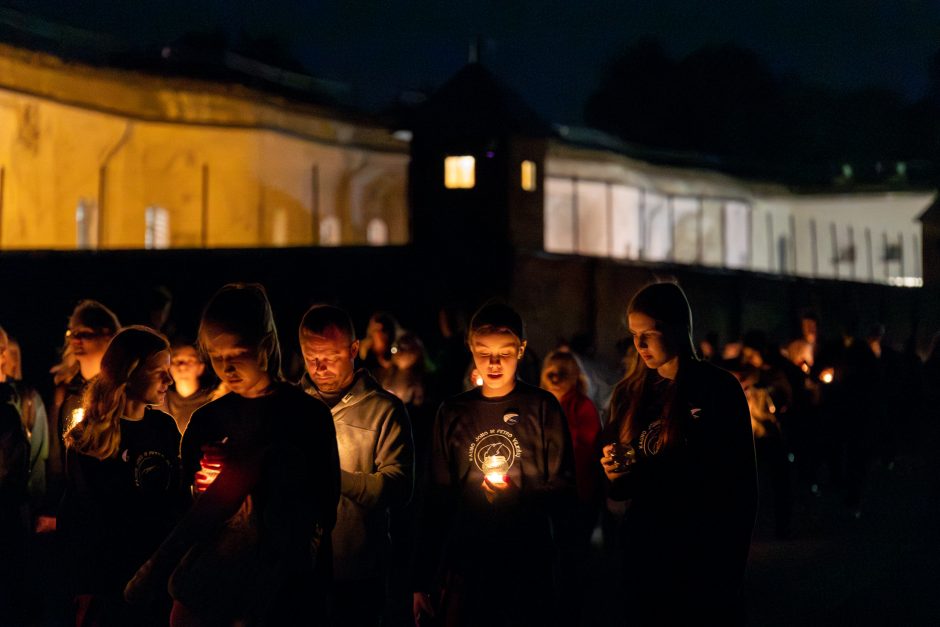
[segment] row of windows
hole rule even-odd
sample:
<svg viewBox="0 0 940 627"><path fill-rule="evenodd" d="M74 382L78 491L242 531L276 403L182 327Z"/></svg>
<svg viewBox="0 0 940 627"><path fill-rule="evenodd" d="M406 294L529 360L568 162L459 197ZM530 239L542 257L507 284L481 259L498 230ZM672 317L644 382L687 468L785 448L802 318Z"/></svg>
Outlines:
<svg viewBox="0 0 940 627"><path fill-rule="evenodd" d="M613 183L548 176L545 183L544 228L544 244L546 251L639 260L675 262L733 268L747 268L750 261L751 206L742 200L714 198L669 196L654 191Z"/></svg>
<svg viewBox="0 0 940 627"><path fill-rule="evenodd" d="M476 160L474 156L469 155L445 156L444 165L444 186L449 189L471 189L475 187L476 181L475 171L476 167ZM520 165L520 188L530 192L537 190L537 167L535 162L530 160L523 160Z"/></svg>
<svg viewBox="0 0 940 627"><path fill-rule="evenodd" d="M172 246L169 209L158 205L151 205L145 208L143 241L145 249L166 249ZM97 205L93 200L81 198L76 208L76 245L78 249L98 249L98 216ZM289 224L287 211L281 207L274 210L271 216L269 244L276 247L286 246L289 240L288 236ZM326 216L319 221L319 245L334 246L342 244L342 226L339 218L335 216ZM372 218L366 226L366 240L369 245L381 246L389 244L389 228L386 222L378 218Z"/></svg>

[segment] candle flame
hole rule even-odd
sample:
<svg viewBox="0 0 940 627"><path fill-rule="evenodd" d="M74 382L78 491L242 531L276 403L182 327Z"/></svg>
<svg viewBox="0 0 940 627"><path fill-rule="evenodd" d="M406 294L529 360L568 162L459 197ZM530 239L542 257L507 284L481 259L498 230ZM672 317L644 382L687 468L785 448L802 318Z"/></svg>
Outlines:
<svg viewBox="0 0 940 627"><path fill-rule="evenodd" d="M491 484L499 486L505 485L507 481L507 477L500 472L491 472L486 474L486 478Z"/></svg>

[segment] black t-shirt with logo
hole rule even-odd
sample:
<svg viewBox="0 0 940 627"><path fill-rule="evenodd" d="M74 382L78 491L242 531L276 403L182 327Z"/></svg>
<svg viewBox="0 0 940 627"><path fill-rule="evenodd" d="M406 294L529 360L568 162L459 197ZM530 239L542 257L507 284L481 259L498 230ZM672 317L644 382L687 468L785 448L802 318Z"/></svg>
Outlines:
<svg viewBox="0 0 940 627"><path fill-rule="evenodd" d="M557 543L557 518L569 510L574 501L574 467L571 439L562 410L554 395L518 381L515 388L503 397L487 398L476 388L444 402L438 412L433 429L427 496L422 522L415 581L416 589L431 590L441 573L451 572L468 579L499 571L514 580L531 571L545 575ZM508 468L506 474L519 491L517 500L489 504L481 484L489 467Z"/></svg>
<svg viewBox="0 0 940 627"><path fill-rule="evenodd" d="M66 454L67 484L59 515L59 529L63 539L71 589L77 593L119 593L138 567L146 561L172 528L180 512L182 502L179 485L179 456L180 434L172 417L158 410L148 409L140 421L121 420L121 443L116 456L102 460L69 449Z"/></svg>

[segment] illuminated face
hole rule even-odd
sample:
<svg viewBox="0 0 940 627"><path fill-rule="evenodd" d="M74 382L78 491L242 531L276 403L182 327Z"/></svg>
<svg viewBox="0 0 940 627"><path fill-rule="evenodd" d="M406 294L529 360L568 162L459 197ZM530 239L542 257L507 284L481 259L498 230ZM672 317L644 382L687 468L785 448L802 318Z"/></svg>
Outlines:
<svg viewBox="0 0 940 627"><path fill-rule="evenodd" d="M497 333L481 334L473 333L470 339L470 347L476 368L483 380L482 394L487 397L497 397L504 396L513 390L518 363L524 354L525 342L521 342L513 333Z"/></svg>
<svg viewBox="0 0 940 627"><path fill-rule="evenodd" d="M818 326L816 321L810 318L805 318L801 320L801 331L804 339L811 344L815 344L818 336Z"/></svg>
<svg viewBox="0 0 940 627"><path fill-rule="evenodd" d="M169 351L162 351L150 356L138 369L134 374L132 380L128 383L127 392L128 398L149 405L160 405L164 402L167 390L173 380L170 374L170 363L171 359Z"/></svg>
<svg viewBox="0 0 940 627"><path fill-rule="evenodd" d="M320 391L327 393L336 393L349 387L354 379L355 359L359 349L359 341L351 339L347 333L333 325L325 329L322 334L313 333L305 329L301 329L300 340L301 350L304 358L306 369L311 379Z"/></svg>
<svg viewBox="0 0 940 627"><path fill-rule="evenodd" d="M209 327L204 330L202 340L214 372L231 391L243 397L250 398L264 395L271 383L270 377L262 365L258 347L246 345L239 336L232 333Z"/></svg>
<svg viewBox="0 0 940 627"><path fill-rule="evenodd" d="M567 364L559 362L549 362L545 367L541 376L542 387L550 392L560 400L562 398L575 387L577 377Z"/></svg>
<svg viewBox="0 0 940 627"><path fill-rule="evenodd" d="M174 348L172 353L170 367L170 373L175 382L185 381L195 383L204 372L205 366L195 348L187 345Z"/></svg>
<svg viewBox="0 0 940 627"><path fill-rule="evenodd" d="M112 335L101 329L94 329L83 324L79 320L72 318L66 336L73 354L80 364L86 365L90 364L99 365Z"/></svg>
<svg viewBox="0 0 940 627"><path fill-rule="evenodd" d="M657 329L655 320L648 315L638 312L628 314L628 326L638 353L643 362L648 368L657 370L678 359L676 350L671 346L663 332Z"/></svg>

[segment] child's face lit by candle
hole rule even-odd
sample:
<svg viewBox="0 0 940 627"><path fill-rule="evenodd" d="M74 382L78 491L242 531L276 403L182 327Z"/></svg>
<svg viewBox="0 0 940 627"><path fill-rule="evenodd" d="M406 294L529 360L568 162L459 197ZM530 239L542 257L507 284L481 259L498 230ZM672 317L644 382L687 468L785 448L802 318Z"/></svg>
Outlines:
<svg viewBox="0 0 940 627"><path fill-rule="evenodd" d="M497 397L504 396L513 390L518 363L524 353L525 343L511 333L492 333L484 334L474 333L469 340L475 366L483 381L483 395L489 397Z"/></svg>

